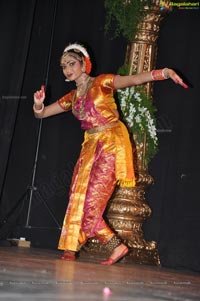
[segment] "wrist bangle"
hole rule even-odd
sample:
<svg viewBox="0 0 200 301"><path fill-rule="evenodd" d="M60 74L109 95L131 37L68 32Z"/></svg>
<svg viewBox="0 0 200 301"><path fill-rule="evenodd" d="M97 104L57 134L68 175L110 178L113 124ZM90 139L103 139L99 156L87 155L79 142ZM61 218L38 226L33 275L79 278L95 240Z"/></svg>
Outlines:
<svg viewBox="0 0 200 301"><path fill-rule="evenodd" d="M165 69L160 69L152 70L151 72L151 76L153 80L161 80L168 79L169 77L168 73L166 76L166 70L167 72L168 68L163 68Z"/></svg>
<svg viewBox="0 0 200 301"><path fill-rule="evenodd" d="M42 105L41 109L36 109L35 104L35 102L33 106L33 111L36 113L41 113L44 109L44 103L42 103Z"/></svg>
<svg viewBox="0 0 200 301"><path fill-rule="evenodd" d="M162 68L162 75L164 79L168 79L169 77L168 68L164 68L163 70Z"/></svg>
<svg viewBox="0 0 200 301"><path fill-rule="evenodd" d="M152 81L153 80L155 80L154 76L155 70L152 70L150 74L151 74Z"/></svg>

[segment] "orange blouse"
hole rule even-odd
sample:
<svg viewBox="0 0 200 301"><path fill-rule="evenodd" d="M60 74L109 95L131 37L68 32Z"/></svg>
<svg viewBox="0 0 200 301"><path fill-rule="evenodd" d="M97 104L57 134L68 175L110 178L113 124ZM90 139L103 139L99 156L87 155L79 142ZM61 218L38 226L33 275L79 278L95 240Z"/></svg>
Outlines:
<svg viewBox="0 0 200 301"><path fill-rule="evenodd" d="M118 120L118 114L116 114L117 106L115 100L113 96L114 86L114 74L104 74L94 78L85 96L83 97L76 97L76 91L74 90L71 91L58 100L59 105L66 111L72 110L73 114L81 121L81 127L85 130L95 127L101 126L111 122L114 122Z"/></svg>

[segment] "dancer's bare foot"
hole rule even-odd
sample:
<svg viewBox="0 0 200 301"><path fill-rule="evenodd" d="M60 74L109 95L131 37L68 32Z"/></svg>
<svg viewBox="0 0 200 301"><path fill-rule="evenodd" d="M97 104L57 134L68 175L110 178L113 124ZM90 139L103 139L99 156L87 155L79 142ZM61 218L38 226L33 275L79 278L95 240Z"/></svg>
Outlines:
<svg viewBox="0 0 200 301"><path fill-rule="evenodd" d="M120 244L119 246L114 249L110 257L106 260L101 262L101 264L106 265L111 265L115 263L122 258L128 253L128 247L123 244Z"/></svg>
<svg viewBox="0 0 200 301"><path fill-rule="evenodd" d="M61 257L62 260L73 261L76 259L75 256L75 252L73 251L67 250L66 249Z"/></svg>

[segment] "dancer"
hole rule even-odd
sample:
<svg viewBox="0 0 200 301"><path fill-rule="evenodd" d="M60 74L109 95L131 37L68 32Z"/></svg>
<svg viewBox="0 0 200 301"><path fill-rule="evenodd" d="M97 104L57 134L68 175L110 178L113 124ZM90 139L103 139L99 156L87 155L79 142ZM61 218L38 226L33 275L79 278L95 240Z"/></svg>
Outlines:
<svg viewBox="0 0 200 301"><path fill-rule="evenodd" d="M113 96L114 90L136 85L140 85L155 80L164 80L170 78L176 83L182 85L185 89L187 86L174 70L167 68L156 70L135 75L121 76L113 74L104 74L94 77L90 76L92 65L87 49L76 42L75 44L70 44L65 48L60 61L62 69L67 81L75 81L77 87L49 106L44 106L45 92L43 85L39 91L34 92L34 103L33 108L36 118L44 118L67 111L72 110L73 114L81 121L81 127L85 130L84 139L79 158L74 169L70 191L68 207L65 215L58 248L65 251L61 258L65 260L75 260L76 254L86 242L88 238L96 237L107 247L111 254L109 258L101 263L105 265L112 265L127 254L128 248L106 223L103 217L103 213L116 185L124 187L135 187L135 179L132 152L132 148L127 129L123 123L119 120L119 115L115 101Z"/></svg>

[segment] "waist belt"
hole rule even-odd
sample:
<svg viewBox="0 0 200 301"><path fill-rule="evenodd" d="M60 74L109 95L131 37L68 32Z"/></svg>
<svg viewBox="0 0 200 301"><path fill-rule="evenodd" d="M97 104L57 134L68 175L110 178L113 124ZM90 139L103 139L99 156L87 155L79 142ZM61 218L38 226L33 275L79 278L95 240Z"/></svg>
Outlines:
<svg viewBox="0 0 200 301"><path fill-rule="evenodd" d="M115 127L118 123L118 121L114 121L116 122L112 122L101 126L96 127L86 130L86 133L91 134L100 132L105 130L108 129Z"/></svg>

